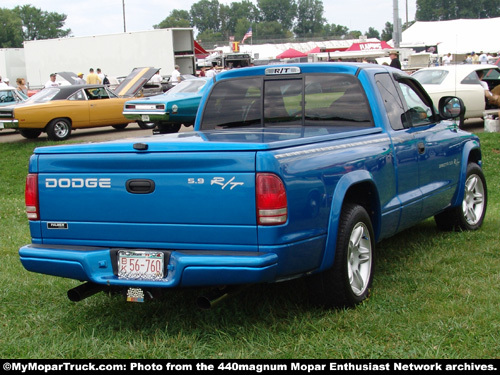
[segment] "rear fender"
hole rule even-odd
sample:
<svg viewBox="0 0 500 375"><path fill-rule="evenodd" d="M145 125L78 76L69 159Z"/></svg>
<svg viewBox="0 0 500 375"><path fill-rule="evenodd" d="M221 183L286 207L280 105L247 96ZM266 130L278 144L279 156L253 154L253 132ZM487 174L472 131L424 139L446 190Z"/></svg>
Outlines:
<svg viewBox="0 0 500 375"><path fill-rule="evenodd" d="M335 258L335 254L339 224L339 220L343 205L351 191L361 184L367 184L371 185L370 191L375 192L376 197L372 197L371 201L378 199L378 194L371 174L365 170L358 170L342 176L338 182L333 194L328 229L328 233L322 262L318 271L321 272L331 267ZM380 221L380 209L374 207L373 202L367 210L372 219L372 225L377 238L380 231L379 225Z"/></svg>

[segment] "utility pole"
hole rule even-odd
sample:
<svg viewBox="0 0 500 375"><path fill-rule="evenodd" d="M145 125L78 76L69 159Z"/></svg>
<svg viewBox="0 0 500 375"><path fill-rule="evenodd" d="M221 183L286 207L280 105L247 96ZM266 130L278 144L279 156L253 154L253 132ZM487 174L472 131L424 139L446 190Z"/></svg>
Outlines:
<svg viewBox="0 0 500 375"><path fill-rule="evenodd" d="M122 0L123 17L123 26L124 32L126 32L126 28L125 11L125 0Z"/></svg>
<svg viewBox="0 0 500 375"><path fill-rule="evenodd" d="M393 37L394 45L395 49L400 47L401 37L401 21L399 17L399 13L398 0L393 0Z"/></svg>

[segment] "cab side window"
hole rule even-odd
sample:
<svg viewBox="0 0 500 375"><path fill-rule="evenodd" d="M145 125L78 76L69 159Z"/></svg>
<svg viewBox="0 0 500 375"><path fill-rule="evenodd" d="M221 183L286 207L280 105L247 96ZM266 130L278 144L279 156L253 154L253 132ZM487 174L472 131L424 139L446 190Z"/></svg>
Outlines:
<svg viewBox="0 0 500 375"><path fill-rule="evenodd" d="M434 122L434 117L432 107L426 104L423 100L411 85L404 82L398 82L408 109L406 109L404 123L405 121L411 126L419 126L431 124Z"/></svg>
<svg viewBox="0 0 500 375"><path fill-rule="evenodd" d="M377 86L381 95L383 99L385 108L389 118L390 126L395 130L400 130L405 128L404 122L406 122L404 114L405 110L402 102L397 92L396 87L393 81L388 73L382 73L376 75Z"/></svg>

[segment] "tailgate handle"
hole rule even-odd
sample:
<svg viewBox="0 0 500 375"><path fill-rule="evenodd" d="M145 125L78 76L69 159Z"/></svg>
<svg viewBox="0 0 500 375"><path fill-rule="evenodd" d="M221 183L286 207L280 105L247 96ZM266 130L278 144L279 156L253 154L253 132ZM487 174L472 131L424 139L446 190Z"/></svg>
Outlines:
<svg viewBox="0 0 500 375"><path fill-rule="evenodd" d="M147 179L135 179L131 180L126 181L126 188L129 193L138 194L147 194L152 193L155 189L155 184L153 180Z"/></svg>

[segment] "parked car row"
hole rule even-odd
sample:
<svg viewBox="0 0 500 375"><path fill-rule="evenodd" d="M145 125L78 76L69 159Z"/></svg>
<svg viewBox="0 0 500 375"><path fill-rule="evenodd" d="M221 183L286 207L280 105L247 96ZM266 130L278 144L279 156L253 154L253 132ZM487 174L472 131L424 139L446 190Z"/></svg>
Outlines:
<svg viewBox="0 0 500 375"><path fill-rule="evenodd" d="M16 128L25 138L37 138L42 132L46 132L50 140L63 140L69 137L73 129L106 126L122 129L134 121L143 129L152 129L154 134L178 132L182 125L188 126L193 125L201 98L207 89L208 78L198 78L192 75L181 75L181 82L175 85L165 76L161 85L152 85L147 82L159 70L154 68L136 68L129 76L119 79L120 83L112 86L96 85L70 85L72 72L57 73L69 83L56 88L47 88L29 98L13 88L3 88L0 92L0 129ZM456 96L462 99L466 109L464 119L480 117L491 105L486 101L479 77L486 82L493 93L500 94L500 67L496 65L471 65L467 64L422 68L411 75L424 86L437 108L440 99L445 96ZM142 98L132 99L139 94Z"/></svg>

